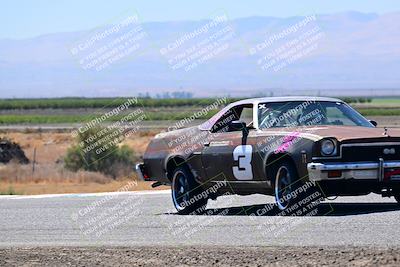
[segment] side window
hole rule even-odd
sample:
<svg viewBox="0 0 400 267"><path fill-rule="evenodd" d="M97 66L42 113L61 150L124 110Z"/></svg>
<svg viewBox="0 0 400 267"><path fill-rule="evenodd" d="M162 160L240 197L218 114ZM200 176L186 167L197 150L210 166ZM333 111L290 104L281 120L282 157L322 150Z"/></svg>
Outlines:
<svg viewBox="0 0 400 267"><path fill-rule="evenodd" d="M211 131L215 133L220 132L229 132L234 130L230 127L230 126L233 121L237 121L240 120L246 122L247 126L252 125L253 121L253 112L252 105L243 105L239 106L236 106L230 109L223 115L221 117L213 126Z"/></svg>
<svg viewBox="0 0 400 267"><path fill-rule="evenodd" d="M251 107L244 107L241 113L240 118L239 120L245 122L247 126L252 126L253 124L253 108Z"/></svg>
<svg viewBox="0 0 400 267"><path fill-rule="evenodd" d="M293 127L297 126L298 122L297 123L297 118L301 116L301 110L295 109L293 105L289 102L287 103L279 102L274 103L263 103L259 104L258 108L259 126L260 129L263 129L275 127Z"/></svg>
<svg viewBox="0 0 400 267"><path fill-rule="evenodd" d="M211 130L214 133L228 132L229 131L229 127L232 121L238 120L240 116L240 112L238 115L237 108L238 107L234 107L234 108L229 109L225 114L221 116L219 120L216 121Z"/></svg>

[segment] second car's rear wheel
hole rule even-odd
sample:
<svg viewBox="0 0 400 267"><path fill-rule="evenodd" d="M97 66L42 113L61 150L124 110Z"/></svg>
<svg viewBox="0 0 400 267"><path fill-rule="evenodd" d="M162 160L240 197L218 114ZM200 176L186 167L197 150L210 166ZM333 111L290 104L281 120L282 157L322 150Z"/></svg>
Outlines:
<svg viewBox="0 0 400 267"><path fill-rule="evenodd" d="M201 186L196 182L191 172L186 166L182 166L175 169L172 176L172 181L171 186L173 203L175 207L179 214L198 214L203 213L206 207L208 201L207 197L202 194Z"/></svg>

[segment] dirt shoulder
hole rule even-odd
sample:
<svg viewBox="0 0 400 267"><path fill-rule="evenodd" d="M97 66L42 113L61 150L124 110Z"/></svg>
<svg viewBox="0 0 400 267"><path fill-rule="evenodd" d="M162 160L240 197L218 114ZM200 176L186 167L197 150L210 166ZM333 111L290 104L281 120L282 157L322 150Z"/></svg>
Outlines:
<svg viewBox="0 0 400 267"><path fill-rule="evenodd" d="M211 247L139 247L135 248L125 247L51 247L29 248L16 248L0 249L0 266L129 266L398 266L400 261L400 254L397 248L370 248L364 247L344 248L328 247L324 248L318 247Z"/></svg>
<svg viewBox="0 0 400 267"><path fill-rule="evenodd" d="M151 187L152 182L148 182L123 180L124 181L111 181L106 183L86 182L88 183L70 182L48 183L44 182L34 183L18 183L0 182L0 194L7 195L28 195L51 194L80 193L89 193L112 192L116 192L127 185L131 185L133 182L138 183L129 190L135 191L148 190L162 190L171 188L166 186L161 186L154 188Z"/></svg>

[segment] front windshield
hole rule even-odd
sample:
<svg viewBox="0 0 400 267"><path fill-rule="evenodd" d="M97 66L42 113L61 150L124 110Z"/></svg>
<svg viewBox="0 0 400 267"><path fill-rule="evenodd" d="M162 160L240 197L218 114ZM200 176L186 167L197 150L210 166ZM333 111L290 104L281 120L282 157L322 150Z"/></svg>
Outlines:
<svg viewBox="0 0 400 267"><path fill-rule="evenodd" d="M313 126L322 125L333 125L354 126L373 127L373 125L366 119L346 104L341 102L315 101L302 102L300 101L293 101L289 102L282 102L260 103L258 106L258 114L259 128L261 129L279 127Z"/></svg>

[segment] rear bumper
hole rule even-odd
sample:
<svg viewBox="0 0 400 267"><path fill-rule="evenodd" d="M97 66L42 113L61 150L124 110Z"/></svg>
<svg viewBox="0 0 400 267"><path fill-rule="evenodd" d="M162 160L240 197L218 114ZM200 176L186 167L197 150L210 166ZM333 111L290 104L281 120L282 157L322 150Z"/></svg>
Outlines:
<svg viewBox="0 0 400 267"><path fill-rule="evenodd" d="M148 177L147 176L144 172L144 163L139 163L135 165L135 170L137 174L139 180L146 181L148 181L148 179L144 179Z"/></svg>
<svg viewBox="0 0 400 267"><path fill-rule="evenodd" d="M339 180L349 179L364 180L375 180L381 182L383 182L385 178L385 169L400 168L400 161L389 161L385 162L383 159L379 159L379 162L357 162L353 163L349 162L339 163L309 163L307 166L310 181L316 181ZM337 177L329 177L329 171L341 171L341 176ZM400 176L399 179L400 182Z"/></svg>

